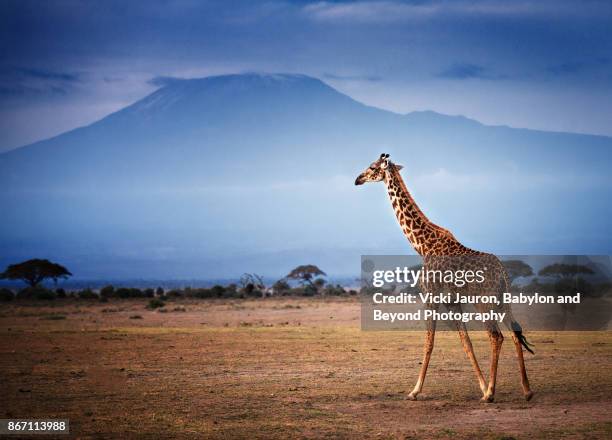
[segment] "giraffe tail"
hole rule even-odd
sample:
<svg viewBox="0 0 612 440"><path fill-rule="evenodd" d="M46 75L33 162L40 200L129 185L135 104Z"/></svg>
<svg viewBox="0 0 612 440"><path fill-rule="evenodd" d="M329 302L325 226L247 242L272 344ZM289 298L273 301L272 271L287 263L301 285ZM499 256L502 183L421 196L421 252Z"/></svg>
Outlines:
<svg viewBox="0 0 612 440"><path fill-rule="evenodd" d="M532 348L534 344L529 343L524 335L523 335L521 326L520 325L517 321L513 320L511 321L510 327L512 331L519 341L522 346L529 352L532 354L535 354Z"/></svg>
<svg viewBox="0 0 612 440"><path fill-rule="evenodd" d="M508 303L507 308L508 319L509 324L506 324L509 328L514 334L522 346L531 354L535 354L532 348L533 344L529 343L526 338L523 334L521 326L512 315L511 309ZM505 286L504 292L509 292L510 284L506 273L501 281L503 289Z"/></svg>

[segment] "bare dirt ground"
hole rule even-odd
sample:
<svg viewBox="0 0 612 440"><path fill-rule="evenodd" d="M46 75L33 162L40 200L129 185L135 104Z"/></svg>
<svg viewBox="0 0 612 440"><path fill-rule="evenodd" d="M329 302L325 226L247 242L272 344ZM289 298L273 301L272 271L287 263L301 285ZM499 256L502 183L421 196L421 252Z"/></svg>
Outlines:
<svg viewBox="0 0 612 440"><path fill-rule="evenodd" d="M246 301L170 301L163 312L145 310L145 300L100 302L56 301L49 305L5 304L0 311L0 358L2 375L0 418L69 418L72 437L83 438L428 438L453 439L612 438L612 332L526 332L535 346L536 356L527 355L527 367L536 396L528 403L522 399L513 347L508 337L503 349L495 404L482 404L475 376L454 332L439 332L421 401L405 400L417 377L422 349L423 332L364 332L359 329L360 304L354 299L270 299ZM485 333L472 332L472 339L483 370L488 371L488 344Z"/></svg>

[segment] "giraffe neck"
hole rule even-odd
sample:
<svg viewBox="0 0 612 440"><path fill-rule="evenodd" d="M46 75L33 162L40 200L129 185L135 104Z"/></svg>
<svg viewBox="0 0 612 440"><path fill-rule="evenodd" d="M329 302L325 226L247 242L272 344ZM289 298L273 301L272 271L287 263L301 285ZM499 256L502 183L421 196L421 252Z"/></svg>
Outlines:
<svg viewBox="0 0 612 440"><path fill-rule="evenodd" d="M389 164L389 166L385 173L384 181L386 185L390 200L401 228L409 241L417 252L421 255L427 254L433 238L437 235L436 233L439 228L428 219L418 206L407 189L398 169L393 164Z"/></svg>

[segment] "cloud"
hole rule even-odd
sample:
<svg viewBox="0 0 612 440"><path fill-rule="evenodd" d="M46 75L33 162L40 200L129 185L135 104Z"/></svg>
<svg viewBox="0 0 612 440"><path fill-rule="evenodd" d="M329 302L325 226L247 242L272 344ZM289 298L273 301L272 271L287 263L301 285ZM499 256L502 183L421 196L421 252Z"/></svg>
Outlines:
<svg viewBox="0 0 612 440"><path fill-rule="evenodd" d="M377 82L382 80L383 78L379 76L375 75L340 75L329 73L324 73L322 77L329 80L346 81L358 81Z"/></svg>
<svg viewBox="0 0 612 440"><path fill-rule="evenodd" d="M54 72L47 70L42 69L26 68L17 68L19 69L14 69L17 73L23 75L21 76L27 77L45 80L53 81L70 82L74 82L79 80L79 75L72 73L58 72Z"/></svg>
<svg viewBox="0 0 612 440"><path fill-rule="evenodd" d="M74 85L80 81L80 75L70 72L60 72L43 69L31 68L7 68L0 70L0 96L5 97L20 97L48 95L64 95L68 93Z"/></svg>
<svg viewBox="0 0 612 440"><path fill-rule="evenodd" d="M328 21L357 21L366 22L395 21L427 15L433 15L439 7L435 5L419 4L408 4L392 1L382 1L380 2L368 1L345 3L334 3L322 1L317 3L306 5L303 9L307 16L317 20Z"/></svg>
<svg viewBox="0 0 612 440"><path fill-rule="evenodd" d="M163 87L177 83L184 79L184 78L175 77L171 76L156 76L147 81L148 85L149 84L156 87Z"/></svg>
<svg viewBox="0 0 612 440"><path fill-rule="evenodd" d="M425 191L450 193L455 192L487 191L491 192L506 191L530 191L534 188L546 188L560 190L585 190L597 188L612 188L612 180L606 176L592 176L586 177L580 174L571 173L561 176L556 174L540 173L528 173L522 172L517 164L509 163L504 169L493 172L461 173L442 167L432 171L415 175L411 180L413 185Z"/></svg>
<svg viewBox="0 0 612 440"><path fill-rule="evenodd" d="M557 76L581 73L588 70L596 69L609 66L610 64L610 59L606 58L598 58L598 59L586 61L573 61L552 65L546 68L547 73Z"/></svg>
<svg viewBox="0 0 612 440"><path fill-rule="evenodd" d="M482 66L473 64L465 63L459 63L451 66L438 74L437 76L443 78L454 79L486 78L486 69Z"/></svg>
<svg viewBox="0 0 612 440"><path fill-rule="evenodd" d="M435 75L437 77L446 79L457 80L477 79L496 80L506 79L509 77L505 75L492 74L486 67L480 65L469 63L456 63Z"/></svg>
<svg viewBox="0 0 612 440"><path fill-rule="evenodd" d="M542 1L538 2L518 1L510 2L498 0L480 1L463 0L451 1L429 1L409 3L395 0L381 1L331 2L323 1L304 6L302 10L310 18L321 21L337 21L371 23L397 22L401 21L425 19L444 16L468 16L513 17L536 16L544 17L563 16L571 17L576 15L576 11L580 10L581 15L599 16L610 13L610 7L604 2L593 2L590 8L584 8L572 1Z"/></svg>

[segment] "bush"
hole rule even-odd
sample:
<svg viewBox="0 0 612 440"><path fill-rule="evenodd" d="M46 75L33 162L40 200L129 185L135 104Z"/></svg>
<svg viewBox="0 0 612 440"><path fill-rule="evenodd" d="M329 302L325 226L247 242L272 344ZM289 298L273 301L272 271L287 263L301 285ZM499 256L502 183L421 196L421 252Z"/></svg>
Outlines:
<svg viewBox="0 0 612 440"><path fill-rule="evenodd" d="M334 286L334 285L329 284L331 285L327 285L323 291L324 295L335 296L339 296L344 295L347 293L346 292L342 286L338 284Z"/></svg>
<svg viewBox="0 0 612 440"><path fill-rule="evenodd" d="M272 287L273 293L276 295L286 295L291 289L291 287L287 281L283 279L282 279L275 282Z"/></svg>
<svg viewBox="0 0 612 440"><path fill-rule="evenodd" d="M155 309L164 307L165 305L165 303L161 300L157 298L154 298L149 301L147 308L151 309Z"/></svg>
<svg viewBox="0 0 612 440"><path fill-rule="evenodd" d="M179 290L173 289L164 294L163 288L161 291L161 294L159 294L159 287L157 291L158 295L157 296L161 298L167 299L168 298L179 298L183 296L183 292Z"/></svg>
<svg viewBox="0 0 612 440"><path fill-rule="evenodd" d="M213 291L213 289L199 288L194 289L189 287L184 289L182 293L185 297L196 298L204 299L217 297L217 292Z"/></svg>
<svg viewBox="0 0 612 440"><path fill-rule="evenodd" d="M314 296L318 294L318 291L316 287L310 285L306 285L303 290L303 295L306 296Z"/></svg>
<svg viewBox="0 0 612 440"><path fill-rule="evenodd" d="M318 294L318 290L313 286L307 285L303 286L297 287L291 289L291 290L287 291L286 295L301 296L314 296Z"/></svg>
<svg viewBox="0 0 612 440"><path fill-rule="evenodd" d="M161 286L157 288L155 292L156 296L163 296L165 292L163 288Z"/></svg>
<svg viewBox="0 0 612 440"><path fill-rule="evenodd" d="M220 285L214 285L210 290L212 294L212 296L215 296L220 298L224 296L226 292L226 288Z"/></svg>
<svg viewBox="0 0 612 440"><path fill-rule="evenodd" d="M62 298L62 299L67 297L66 291L62 288L57 288L55 292L57 298Z"/></svg>
<svg viewBox="0 0 612 440"><path fill-rule="evenodd" d="M10 289L4 288L0 288L0 301L6 302L8 301L12 301L15 297L13 293Z"/></svg>
<svg viewBox="0 0 612 440"><path fill-rule="evenodd" d="M137 288L128 288L122 287L115 290L115 297L124 299L131 298L145 298L146 296L144 292Z"/></svg>
<svg viewBox="0 0 612 440"><path fill-rule="evenodd" d="M78 293L78 297L81 299L98 299L98 295L93 291L89 288L82 290Z"/></svg>
<svg viewBox="0 0 612 440"><path fill-rule="evenodd" d="M113 285L109 285L102 287L100 290L100 296L103 298L111 298L115 296L115 289Z"/></svg>
<svg viewBox="0 0 612 440"><path fill-rule="evenodd" d="M54 292L44 288L45 287L30 287L20 290L17 294L17 298L23 299L46 300L53 300L57 297Z"/></svg>
<svg viewBox="0 0 612 440"><path fill-rule="evenodd" d="M37 289L36 293L35 291L34 299L39 300L53 300L56 298L56 294L52 291L47 289Z"/></svg>

